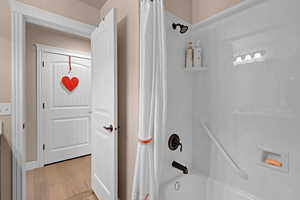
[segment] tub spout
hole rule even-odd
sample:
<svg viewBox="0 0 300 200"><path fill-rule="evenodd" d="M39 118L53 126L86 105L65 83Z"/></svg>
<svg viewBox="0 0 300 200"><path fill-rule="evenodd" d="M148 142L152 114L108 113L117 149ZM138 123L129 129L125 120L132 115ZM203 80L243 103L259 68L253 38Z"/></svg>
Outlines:
<svg viewBox="0 0 300 200"><path fill-rule="evenodd" d="M172 167L173 167L181 171L185 174L188 174L188 168L185 166L184 166L181 164L175 161L172 162Z"/></svg>

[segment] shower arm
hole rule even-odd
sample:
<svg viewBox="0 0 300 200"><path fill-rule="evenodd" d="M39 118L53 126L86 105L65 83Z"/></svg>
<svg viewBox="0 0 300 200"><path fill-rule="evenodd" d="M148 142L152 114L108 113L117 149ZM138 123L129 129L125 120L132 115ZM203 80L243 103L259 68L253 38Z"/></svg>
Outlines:
<svg viewBox="0 0 300 200"><path fill-rule="evenodd" d="M243 170L239 167L239 166L231 156L226 150L224 147L214 135L215 134L212 134L208 127L207 127L205 123L201 123L202 126L205 131L209 137L215 144L217 147L221 152L225 158L236 172L237 172L240 177L247 180L248 178L248 174Z"/></svg>

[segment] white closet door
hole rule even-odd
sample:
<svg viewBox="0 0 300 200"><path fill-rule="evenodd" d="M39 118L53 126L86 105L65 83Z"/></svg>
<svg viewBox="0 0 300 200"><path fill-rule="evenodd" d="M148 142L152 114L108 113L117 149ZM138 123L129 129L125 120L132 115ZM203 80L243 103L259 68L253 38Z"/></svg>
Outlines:
<svg viewBox="0 0 300 200"><path fill-rule="evenodd" d="M72 69L69 74L69 54L59 54L44 52L43 57L45 64L42 71L42 80L43 106L42 104L45 119L44 120L43 128L45 135L45 164L56 162L81 156L86 155L91 153L91 137L90 132L91 122L90 113L91 109L90 102L91 80L91 63L90 59L82 57L71 57L71 65ZM80 80L77 86L74 90L70 91L62 84L62 79L65 75L71 78L76 77Z"/></svg>

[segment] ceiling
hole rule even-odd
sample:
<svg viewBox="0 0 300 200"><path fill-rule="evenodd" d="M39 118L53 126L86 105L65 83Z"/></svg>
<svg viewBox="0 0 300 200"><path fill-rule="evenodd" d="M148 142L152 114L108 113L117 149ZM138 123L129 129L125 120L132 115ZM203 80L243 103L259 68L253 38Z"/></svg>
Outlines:
<svg viewBox="0 0 300 200"><path fill-rule="evenodd" d="M80 0L80 1L89 5L90 6L95 7L99 9L102 8L102 7L105 3L107 0Z"/></svg>

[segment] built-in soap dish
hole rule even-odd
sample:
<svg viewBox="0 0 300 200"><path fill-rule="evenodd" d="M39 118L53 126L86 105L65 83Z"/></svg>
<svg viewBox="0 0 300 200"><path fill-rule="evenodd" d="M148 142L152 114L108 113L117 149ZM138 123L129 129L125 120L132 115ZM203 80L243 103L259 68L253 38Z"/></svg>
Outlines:
<svg viewBox="0 0 300 200"><path fill-rule="evenodd" d="M287 173L289 172L289 154L287 153L281 153L268 149L260 147L258 147L259 154L259 159L258 164L261 166Z"/></svg>

